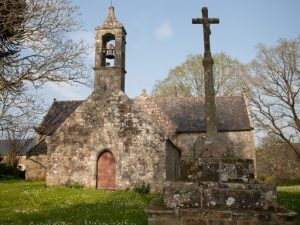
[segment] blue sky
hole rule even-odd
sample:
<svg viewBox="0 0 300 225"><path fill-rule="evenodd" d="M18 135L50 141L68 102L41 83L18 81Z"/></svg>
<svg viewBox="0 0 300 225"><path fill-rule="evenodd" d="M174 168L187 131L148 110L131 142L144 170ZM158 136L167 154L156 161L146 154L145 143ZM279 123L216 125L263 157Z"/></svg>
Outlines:
<svg viewBox="0 0 300 225"><path fill-rule="evenodd" d="M144 88L150 93L156 80L164 79L170 69L183 62L189 54L203 53L203 33L201 25L192 25L191 19L201 16L201 7L208 6L209 16L220 18L220 24L212 25L211 46L212 53L224 52L244 63L250 62L255 57L257 44L263 43L269 46L274 45L279 38L295 38L300 35L300 0L191 0L187 1L181 0L163 0L159 1L141 0L114 0L114 4L117 18L124 26L127 31L126 64L126 93L131 97L138 96ZM95 28L106 18L110 0L73 0L74 4L79 6L81 14L80 20L84 23L85 31L77 34L92 44L94 43ZM54 97L58 100L84 99L93 91L83 86L71 87L67 85L58 86L52 84L47 86L43 94L48 105ZM87 59L88 64L92 67L94 63L94 52Z"/></svg>

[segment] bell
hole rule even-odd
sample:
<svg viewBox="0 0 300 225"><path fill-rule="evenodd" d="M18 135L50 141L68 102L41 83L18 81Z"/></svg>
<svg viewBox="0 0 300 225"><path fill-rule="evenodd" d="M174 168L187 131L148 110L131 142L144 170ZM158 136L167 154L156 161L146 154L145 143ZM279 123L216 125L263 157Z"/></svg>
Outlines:
<svg viewBox="0 0 300 225"><path fill-rule="evenodd" d="M115 45L109 44L106 50L106 58L109 59L114 59L115 58L114 55L114 46Z"/></svg>

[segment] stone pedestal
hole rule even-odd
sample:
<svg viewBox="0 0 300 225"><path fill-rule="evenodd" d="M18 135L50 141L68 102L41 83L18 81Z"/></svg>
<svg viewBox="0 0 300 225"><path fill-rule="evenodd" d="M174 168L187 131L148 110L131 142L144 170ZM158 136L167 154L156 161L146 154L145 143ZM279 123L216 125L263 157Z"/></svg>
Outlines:
<svg viewBox="0 0 300 225"><path fill-rule="evenodd" d="M254 168L252 160L246 160L223 158L209 158L203 159L195 158L186 163L181 164L181 180L177 182L166 181L164 186L163 203L151 203L145 210L148 216L148 225L169 225L178 225L295 225L294 219L297 214L293 212L279 208L277 204L276 186L268 184L257 184L254 178Z"/></svg>

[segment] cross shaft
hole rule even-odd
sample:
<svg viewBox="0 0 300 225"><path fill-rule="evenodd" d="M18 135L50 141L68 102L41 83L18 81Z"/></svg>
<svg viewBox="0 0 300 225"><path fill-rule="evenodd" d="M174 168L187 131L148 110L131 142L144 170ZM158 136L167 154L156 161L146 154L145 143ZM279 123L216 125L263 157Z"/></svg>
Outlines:
<svg viewBox="0 0 300 225"><path fill-rule="evenodd" d="M207 7L202 7L202 18L198 18L192 19L192 24L203 24L204 42L204 55L203 64L204 68L205 90L205 105L207 133L212 134L217 133L217 121L216 114L215 93L214 89L213 66L213 60L211 55L210 46L210 36L211 32L210 28L210 24L219 24L219 18L208 18L208 11Z"/></svg>

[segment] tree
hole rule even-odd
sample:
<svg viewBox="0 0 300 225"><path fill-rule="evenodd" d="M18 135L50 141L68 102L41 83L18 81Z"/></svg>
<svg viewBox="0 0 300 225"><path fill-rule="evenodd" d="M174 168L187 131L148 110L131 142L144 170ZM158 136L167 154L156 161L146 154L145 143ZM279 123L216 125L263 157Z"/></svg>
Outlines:
<svg viewBox="0 0 300 225"><path fill-rule="evenodd" d="M25 0L14 0L16 1L8 0L4 0L0 2L0 24L2 25L0 29L0 46L1 44L0 53L0 60L4 60L8 62L12 60L11 58L16 56L19 51L19 46L21 45L20 41L23 37L24 31L23 27L25 18L24 14L26 9L26 4Z"/></svg>
<svg viewBox="0 0 300 225"><path fill-rule="evenodd" d="M157 96L204 96L204 71L202 63L203 55L191 55L187 57L185 62L171 70L168 75L164 80L156 82L152 91L152 95ZM246 82L244 74L246 73L246 67L242 64L224 53L220 53L213 56L214 60L214 71L215 89L216 95L235 95L241 93L243 90L244 83Z"/></svg>
<svg viewBox="0 0 300 225"><path fill-rule="evenodd" d="M292 144L300 141L300 122L299 118L300 114L300 44L300 37L297 38L289 40L285 39L280 39L275 47L269 47L269 48L262 44L258 46L258 53L255 60L251 63L252 81L248 92L254 120L257 128L263 131L266 131L268 135L275 135L290 146L300 158L300 153L295 144Z"/></svg>
<svg viewBox="0 0 300 225"><path fill-rule="evenodd" d="M24 156L27 150L32 146L34 142L34 138L29 135L24 129L22 132L14 133L16 132L8 132L7 139L7 151L6 153L7 157L6 162L10 165L17 171L22 156Z"/></svg>
<svg viewBox="0 0 300 225"><path fill-rule="evenodd" d="M41 104L36 91L46 83L51 82L59 83L63 82L71 84L78 83L87 84L89 76L87 68L85 64L85 57L89 51L89 47L81 40L77 41L71 38L74 32L82 30L82 26L77 19L78 13L78 8L72 5L70 0L3 0L0 4L0 103L0 125L3 132L15 126L10 126L11 123L30 121L32 122L41 109Z"/></svg>
<svg viewBox="0 0 300 225"><path fill-rule="evenodd" d="M264 149L273 149L279 147L283 148L282 147L287 144L277 135L273 134L270 134L265 136L260 139L259 148Z"/></svg>

